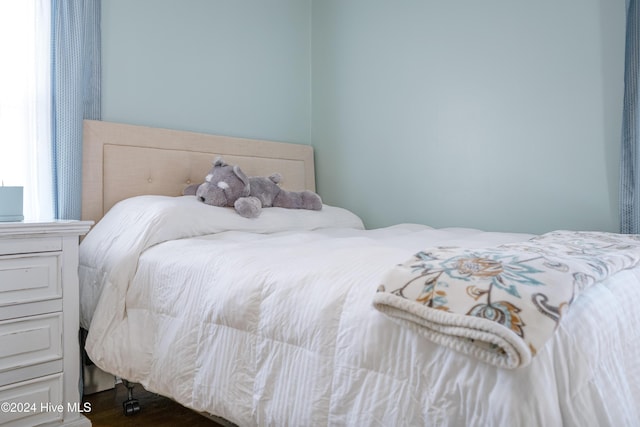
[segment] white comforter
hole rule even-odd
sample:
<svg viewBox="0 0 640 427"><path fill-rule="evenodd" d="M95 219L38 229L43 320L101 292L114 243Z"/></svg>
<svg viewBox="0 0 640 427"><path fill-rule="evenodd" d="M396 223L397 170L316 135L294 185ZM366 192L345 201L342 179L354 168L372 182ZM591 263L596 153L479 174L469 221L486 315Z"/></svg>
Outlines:
<svg viewBox="0 0 640 427"><path fill-rule="evenodd" d="M605 426L637 425L640 415L640 272L627 270L587 290L574 304L555 335L527 367L506 371L437 345L388 319L372 307L372 299L386 270L424 247L440 245L486 246L526 240L530 235L493 233L464 229L435 229L411 224L365 231L357 218L346 211L325 206L321 212L266 209L257 220L241 218L232 209L208 207L189 197L144 196L119 203L89 234L81 244L82 324L90 326L86 349L94 362L103 369L172 398L186 406L223 417L239 425L310 426L322 425L439 426L489 425L530 426L546 425Z"/></svg>

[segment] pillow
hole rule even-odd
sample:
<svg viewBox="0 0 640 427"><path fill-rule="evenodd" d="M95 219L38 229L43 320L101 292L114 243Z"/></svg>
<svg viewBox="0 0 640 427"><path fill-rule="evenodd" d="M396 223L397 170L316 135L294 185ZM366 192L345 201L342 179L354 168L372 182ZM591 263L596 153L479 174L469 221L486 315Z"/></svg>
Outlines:
<svg viewBox="0 0 640 427"><path fill-rule="evenodd" d="M82 241L88 246L96 238L104 243L113 239L122 234L118 239L126 241L133 245L141 243L144 248L168 240L218 233L230 230L260 233L270 233L295 230L313 230L327 228L344 228L365 229L362 220L352 212L342 208L326 205L319 211L299 209L288 209L275 207L267 209L257 218L243 218L232 207L216 207L201 203L193 196L174 197L155 195L146 195L126 199L113 206Z"/></svg>
<svg viewBox="0 0 640 427"><path fill-rule="evenodd" d="M364 229L363 223L359 217L347 210L326 205L319 211L299 209L266 208L258 218L243 218L231 207L216 207L201 203L193 196L172 197L147 195L126 199L113 206L85 237L80 246L80 261L79 272L82 285L80 290L81 306L81 322L86 328L90 324L98 299L105 288L124 296L127 284L134 274L139 256L148 248L166 241L230 231L239 231L259 233L271 233L295 230L313 230L327 228L345 228Z"/></svg>

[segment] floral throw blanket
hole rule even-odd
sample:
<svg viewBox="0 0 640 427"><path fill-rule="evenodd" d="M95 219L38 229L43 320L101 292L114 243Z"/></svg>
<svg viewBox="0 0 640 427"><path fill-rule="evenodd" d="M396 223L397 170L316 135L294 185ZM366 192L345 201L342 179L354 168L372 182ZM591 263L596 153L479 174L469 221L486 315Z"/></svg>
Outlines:
<svg viewBox="0 0 640 427"><path fill-rule="evenodd" d="M419 252L407 261L390 269L374 297L374 307L398 322L408 325L433 341L500 367L511 369L528 365L536 354L551 337L562 318L578 296L590 286L622 270L634 267L640 262L640 236L598 232L556 231L536 237L528 241L481 249L469 249L454 247L440 247Z"/></svg>

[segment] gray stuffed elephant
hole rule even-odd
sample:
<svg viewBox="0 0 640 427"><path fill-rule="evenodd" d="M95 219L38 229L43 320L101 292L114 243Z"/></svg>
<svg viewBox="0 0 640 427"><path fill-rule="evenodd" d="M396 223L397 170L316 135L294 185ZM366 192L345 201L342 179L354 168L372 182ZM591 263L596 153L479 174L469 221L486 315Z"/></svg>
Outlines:
<svg viewBox="0 0 640 427"><path fill-rule="evenodd" d="M219 157L213 162L213 166L207 175L204 183L191 185L183 191L183 195L194 195L201 201L210 205L222 207L234 207L241 216L248 218L254 218L259 216L263 207L279 207L295 209L322 210L322 199L315 193L307 190L299 192L288 191L281 188L278 184L281 179L280 174L274 174L268 177L247 177L239 167L225 163L223 159Z"/></svg>

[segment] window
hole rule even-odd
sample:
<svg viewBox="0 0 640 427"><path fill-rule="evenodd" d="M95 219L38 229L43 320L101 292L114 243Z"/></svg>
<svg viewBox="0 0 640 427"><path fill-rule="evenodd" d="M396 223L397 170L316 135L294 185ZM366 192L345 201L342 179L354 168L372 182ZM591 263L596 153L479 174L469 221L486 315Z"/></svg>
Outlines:
<svg viewBox="0 0 640 427"><path fill-rule="evenodd" d="M51 0L0 0L0 53L3 65L0 69L0 179L7 185L24 186L24 218L53 218L51 158Z"/></svg>

